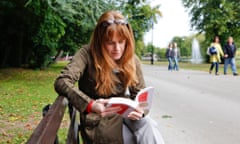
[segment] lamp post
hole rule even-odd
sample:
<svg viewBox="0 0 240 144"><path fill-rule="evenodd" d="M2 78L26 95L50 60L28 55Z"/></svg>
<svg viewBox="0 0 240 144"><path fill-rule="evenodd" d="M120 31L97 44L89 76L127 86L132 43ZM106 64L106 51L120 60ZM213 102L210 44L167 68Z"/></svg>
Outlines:
<svg viewBox="0 0 240 144"><path fill-rule="evenodd" d="M183 36L181 39L181 43L180 47L181 45L180 49L181 48L183 53L182 54L184 57L186 55L185 46L185 38ZM184 48L183 46L184 44Z"/></svg>
<svg viewBox="0 0 240 144"><path fill-rule="evenodd" d="M152 48L151 61L152 66L154 63L154 52L153 39L153 17L152 19L152 40L151 45L152 43Z"/></svg>

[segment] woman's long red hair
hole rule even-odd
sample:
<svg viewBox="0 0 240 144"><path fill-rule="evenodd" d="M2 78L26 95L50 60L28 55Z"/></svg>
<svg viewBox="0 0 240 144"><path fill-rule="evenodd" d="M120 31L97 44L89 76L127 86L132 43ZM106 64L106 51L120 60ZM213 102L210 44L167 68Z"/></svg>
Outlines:
<svg viewBox="0 0 240 144"><path fill-rule="evenodd" d="M107 97L112 94L116 94L117 89L116 85L119 81L117 80L115 74L112 72L116 69L119 71L120 83L125 89L129 86L133 86L137 83L136 68L134 57L134 38L132 30L130 24L110 24L106 25L106 22L110 20L124 20L124 18L119 12L115 11L108 11L101 16L95 29L90 42L91 53L93 57L94 61L94 66L96 71L95 73L96 85L95 89L96 89L99 95ZM126 44L124 52L121 58L117 62L112 59L108 54L104 44L107 40L111 40L114 32L117 32L120 37L126 39Z"/></svg>

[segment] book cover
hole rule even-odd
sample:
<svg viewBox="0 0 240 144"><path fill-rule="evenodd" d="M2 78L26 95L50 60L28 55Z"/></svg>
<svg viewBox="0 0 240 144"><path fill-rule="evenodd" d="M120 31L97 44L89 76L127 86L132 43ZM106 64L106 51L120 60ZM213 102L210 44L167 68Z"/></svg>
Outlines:
<svg viewBox="0 0 240 144"><path fill-rule="evenodd" d="M140 90L136 96L135 100L133 100L126 98L120 97L116 97L110 98L110 99L107 106L115 107L119 107L122 109L117 113L124 117L127 117L130 112L134 110L137 106L139 106L144 109L144 113L146 116L149 112L152 104L152 101L154 93L154 88L152 87L147 87L141 90Z"/></svg>
<svg viewBox="0 0 240 144"><path fill-rule="evenodd" d="M144 113L146 116L149 112L151 108L152 104L152 102L154 94L154 88L152 87L147 87L139 91L137 95L136 96L135 100L138 104L144 111Z"/></svg>

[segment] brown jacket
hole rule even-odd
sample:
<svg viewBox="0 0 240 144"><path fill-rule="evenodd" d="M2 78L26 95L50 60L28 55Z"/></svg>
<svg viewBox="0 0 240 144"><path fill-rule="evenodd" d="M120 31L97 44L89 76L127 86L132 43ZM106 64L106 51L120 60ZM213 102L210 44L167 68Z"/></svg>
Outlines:
<svg viewBox="0 0 240 144"><path fill-rule="evenodd" d="M94 77L94 68L92 64L93 60L91 56L89 47L85 46L78 51L75 55L70 63L63 69L61 73L58 77L55 82L55 88L56 92L60 95L66 96L71 104L80 112L80 117L82 129L81 133L84 139L90 140L93 144L123 144L122 137L122 119L119 115L115 115L103 118L95 113L86 113L86 108L90 101L94 99L104 98L96 94L95 85L96 83ZM137 56L135 56L137 72L139 82L137 86L129 88L131 95L129 98L134 99L137 92L141 89L145 87L144 81L141 68L141 64ZM121 89L121 84L119 84L119 90L117 95L112 95L108 97L118 96L123 97L127 97L124 95L125 91L122 87ZM74 86L78 80L78 88Z"/></svg>

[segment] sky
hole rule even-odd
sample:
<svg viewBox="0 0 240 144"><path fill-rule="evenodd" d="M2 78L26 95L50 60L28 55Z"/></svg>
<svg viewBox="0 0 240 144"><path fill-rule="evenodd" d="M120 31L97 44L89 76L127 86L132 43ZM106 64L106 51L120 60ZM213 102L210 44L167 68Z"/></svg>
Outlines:
<svg viewBox="0 0 240 144"><path fill-rule="evenodd" d="M155 0L150 4L153 5L159 4L161 5L159 9L162 12L163 16L158 19L158 23L154 25L153 32L152 34L152 30L145 34L144 40L146 44L149 43L153 42L153 46L154 45L161 48L166 47L171 40L174 36L188 36L194 33L191 29L190 24L190 18L187 13L181 2L181 0Z"/></svg>

